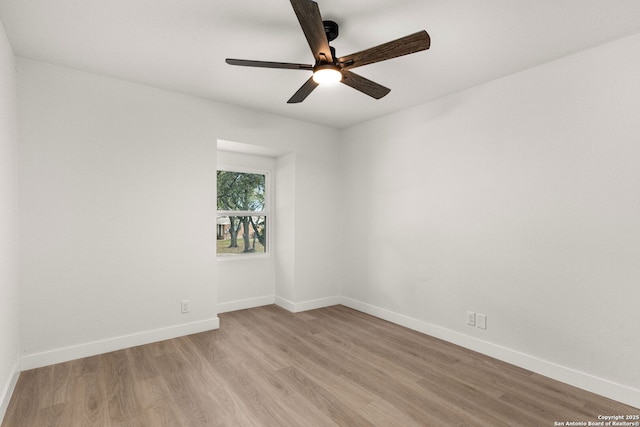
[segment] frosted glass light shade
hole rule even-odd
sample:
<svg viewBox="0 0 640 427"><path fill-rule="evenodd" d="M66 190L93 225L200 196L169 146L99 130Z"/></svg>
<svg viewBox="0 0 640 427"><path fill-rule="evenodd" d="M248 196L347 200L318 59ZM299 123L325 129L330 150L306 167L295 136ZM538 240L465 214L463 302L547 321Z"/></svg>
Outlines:
<svg viewBox="0 0 640 427"><path fill-rule="evenodd" d="M342 81L342 75L338 68L329 64L316 67L313 74L313 80L317 83L321 85L332 84Z"/></svg>

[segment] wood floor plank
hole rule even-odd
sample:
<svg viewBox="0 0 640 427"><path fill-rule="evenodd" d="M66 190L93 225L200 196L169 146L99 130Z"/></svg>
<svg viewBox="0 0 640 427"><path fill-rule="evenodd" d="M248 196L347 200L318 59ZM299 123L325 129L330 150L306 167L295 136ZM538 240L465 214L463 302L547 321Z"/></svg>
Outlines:
<svg viewBox="0 0 640 427"><path fill-rule="evenodd" d="M29 426L34 425L34 418L42 405L40 403L41 400L46 400L46 397L42 397L38 389L39 375L46 375L48 371L42 370L34 370L26 371L21 373L17 383L9 405L6 412L2 427L9 426Z"/></svg>
<svg viewBox="0 0 640 427"><path fill-rule="evenodd" d="M367 405L363 410L363 415L370 425L377 425L389 427L417 427L425 425L420 423L419 423L397 408L385 401L380 400L376 400Z"/></svg>
<svg viewBox="0 0 640 427"><path fill-rule="evenodd" d="M309 403L328 415L336 425L343 426L359 426L368 425L367 420L343 400L337 397L322 385L297 368L292 367L281 370L280 373L289 380L292 385L296 388L298 393Z"/></svg>
<svg viewBox="0 0 640 427"><path fill-rule="evenodd" d="M163 373L162 377L167 384L172 400L176 403L175 408L180 411L180 415L191 422L195 426L205 426L214 421L215 415L208 404L203 403L204 397L198 394L199 388L192 386L193 370L189 368L187 362L179 359L173 354L165 354L167 355L157 357L156 362Z"/></svg>
<svg viewBox="0 0 640 427"><path fill-rule="evenodd" d="M182 424L178 417L178 413L170 393L163 379L158 376L141 379L134 384L134 393L138 407L137 413L142 425L162 427L178 426Z"/></svg>
<svg viewBox="0 0 640 427"><path fill-rule="evenodd" d="M308 401L300 394L293 394L283 399L282 402L294 412L297 414L296 422L298 422L297 426L302 427L335 427L336 423L331 419L328 413L323 411L318 407L314 405L310 405Z"/></svg>
<svg viewBox="0 0 640 427"><path fill-rule="evenodd" d="M80 369L81 375L75 379L73 393L74 397L72 403L73 408L70 420L70 426L77 427L93 426L98 427L109 427L110 425L108 414L108 404L104 386L104 382L99 373L99 357L84 359Z"/></svg>
<svg viewBox="0 0 640 427"><path fill-rule="evenodd" d="M103 374L105 381L105 389L108 401L108 410L111 424L123 424L128 421L137 417L135 401L133 394L135 378L126 351L122 350L104 355L102 364Z"/></svg>
<svg viewBox="0 0 640 427"><path fill-rule="evenodd" d="M40 409L35 419L36 419L35 425L42 427L65 427L71 424L70 418L71 412L69 405L66 403L60 403Z"/></svg>
<svg viewBox="0 0 640 427"><path fill-rule="evenodd" d="M484 391L483 389L470 386L464 382L450 377L438 377L434 378L424 378L417 383L426 389L431 390L444 398L451 403L473 414L479 421L483 421L485 425L498 426L519 426L535 425L539 422L539 418L530 416L519 408L508 404L497 399Z"/></svg>
<svg viewBox="0 0 640 427"><path fill-rule="evenodd" d="M599 414L640 414L640 410L570 386L517 367L342 306L336 306L294 314L274 305L220 314L220 329L23 372L20 376L1 427L96 427L339 426L546 426L558 421L596 421Z"/></svg>
<svg viewBox="0 0 640 427"><path fill-rule="evenodd" d="M152 362L152 360L148 346L138 346L124 350L131 366L132 372L136 381L158 377L160 375L156 367Z"/></svg>

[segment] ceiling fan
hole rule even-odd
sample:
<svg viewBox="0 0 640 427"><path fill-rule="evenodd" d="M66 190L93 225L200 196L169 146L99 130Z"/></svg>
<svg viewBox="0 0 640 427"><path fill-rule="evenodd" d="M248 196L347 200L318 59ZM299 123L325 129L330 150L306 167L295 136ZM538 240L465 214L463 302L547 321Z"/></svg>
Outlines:
<svg viewBox="0 0 640 427"><path fill-rule="evenodd" d="M311 0L290 0L296 15L313 54L315 61L315 65L226 58L226 63L233 65L255 67L284 69L305 70L312 71L313 75L302 86L288 101L288 103L300 103L320 84L341 82L359 91L376 99L380 99L389 93L390 89L356 74L350 70L354 68L429 49L430 45L430 37L424 30L353 54L336 58L335 49L328 44L338 36L338 25L332 21L323 21L317 3Z"/></svg>

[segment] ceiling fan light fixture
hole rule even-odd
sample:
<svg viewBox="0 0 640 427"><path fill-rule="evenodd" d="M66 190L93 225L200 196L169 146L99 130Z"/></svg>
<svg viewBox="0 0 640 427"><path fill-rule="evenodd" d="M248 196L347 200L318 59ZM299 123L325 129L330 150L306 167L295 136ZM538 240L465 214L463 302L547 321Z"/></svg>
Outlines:
<svg viewBox="0 0 640 427"><path fill-rule="evenodd" d="M330 64L323 64L315 67L313 73L313 79L317 84L324 85L334 84L340 82L342 79L342 74L338 67L334 65Z"/></svg>

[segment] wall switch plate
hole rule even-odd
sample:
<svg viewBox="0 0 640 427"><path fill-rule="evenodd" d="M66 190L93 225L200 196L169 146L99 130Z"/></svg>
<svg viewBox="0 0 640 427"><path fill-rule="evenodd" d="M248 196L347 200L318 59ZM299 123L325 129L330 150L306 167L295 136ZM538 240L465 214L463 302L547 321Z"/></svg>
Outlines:
<svg viewBox="0 0 640 427"><path fill-rule="evenodd" d="M475 326L476 324L476 313L471 311L467 311L466 316L466 321L467 325L471 326Z"/></svg>
<svg viewBox="0 0 640 427"><path fill-rule="evenodd" d="M476 316L476 323L477 327L483 329L487 329L487 317L485 314L481 314L479 312Z"/></svg>
<svg viewBox="0 0 640 427"><path fill-rule="evenodd" d="M188 300L182 300L181 303L181 313L189 313L190 305L190 301Z"/></svg>

